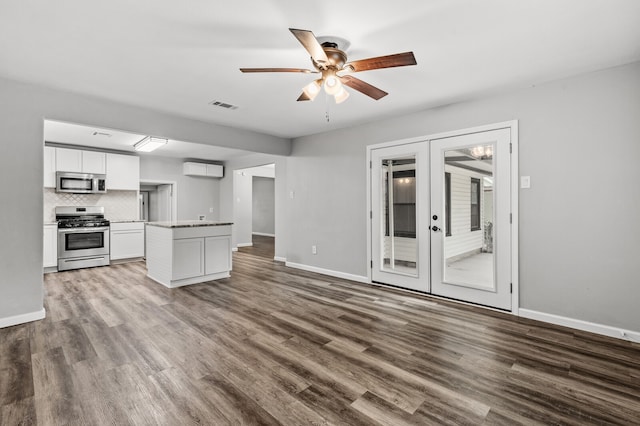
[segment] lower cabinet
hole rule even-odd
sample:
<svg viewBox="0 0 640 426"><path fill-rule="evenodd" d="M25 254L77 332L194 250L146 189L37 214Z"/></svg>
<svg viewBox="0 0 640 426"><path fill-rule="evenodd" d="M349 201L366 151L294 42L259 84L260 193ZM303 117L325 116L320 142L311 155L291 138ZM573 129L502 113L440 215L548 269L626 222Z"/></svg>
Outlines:
<svg viewBox="0 0 640 426"><path fill-rule="evenodd" d="M173 267L172 280L180 280L204 275L204 238L190 238L188 239L173 240Z"/></svg>
<svg viewBox="0 0 640 426"><path fill-rule="evenodd" d="M145 226L143 222L112 222L110 229L110 260L118 260L144 257L145 253Z"/></svg>
<svg viewBox="0 0 640 426"><path fill-rule="evenodd" d="M199 283L229 277L232 266L231 237L231 224L212 222L200 224L197 220L196 223L188 222L182 226L179 222L173 225L167 225L162 222L157 223L149 222L146 227L146 255L147 275L154 280L170 288Z"/></svg>
<svg viewBox="0 0 640 426"><path fill-rule="evenodd" d="M227 236L218 236L214 237L206 237L204 241L205 245L205 275L215 274L229 271L231 268L231 239Z"/></svg>
<svg viewBox="0 0 640 426"><path fill-rule="evenodd" d="M43 243L43 267L48 268L57 267L57 224L44 224Z"/></svg>

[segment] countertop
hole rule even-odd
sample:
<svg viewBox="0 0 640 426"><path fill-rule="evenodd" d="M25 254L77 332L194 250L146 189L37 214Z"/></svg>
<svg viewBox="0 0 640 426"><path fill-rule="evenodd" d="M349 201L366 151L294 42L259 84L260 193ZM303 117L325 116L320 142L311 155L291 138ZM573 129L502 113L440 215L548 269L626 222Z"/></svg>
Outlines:
<svg viewBox="0 0 640 426"><path fill-rule="evenodd" d="M220 226L233 225L233 223L231 222L201 221L202 220L182 220L178 221L171 221L151 222L147 222L147 226L154 226L166 228L176 228L195 227L216 226Z"/></svg>
<svg viewBox="0 0 640 426"><path fill-rule="evenodd" d="M134 223L145 222L144 220L111 220L110 223Z"/></svg>

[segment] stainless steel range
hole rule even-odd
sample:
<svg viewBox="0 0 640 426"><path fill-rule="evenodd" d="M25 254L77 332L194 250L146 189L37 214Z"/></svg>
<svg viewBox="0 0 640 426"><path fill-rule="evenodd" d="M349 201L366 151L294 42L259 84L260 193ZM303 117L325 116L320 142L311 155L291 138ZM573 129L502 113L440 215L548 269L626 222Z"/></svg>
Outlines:
<svg viewBox="0 0 640 426"><path fill-rule="evenodd" d="M104 207L93 206L81 207L60 206L55 208L56 219L58 223L58 271L62 271L74 269L110 265L110 245L109 236L110 222L104 218Z"/></svg>

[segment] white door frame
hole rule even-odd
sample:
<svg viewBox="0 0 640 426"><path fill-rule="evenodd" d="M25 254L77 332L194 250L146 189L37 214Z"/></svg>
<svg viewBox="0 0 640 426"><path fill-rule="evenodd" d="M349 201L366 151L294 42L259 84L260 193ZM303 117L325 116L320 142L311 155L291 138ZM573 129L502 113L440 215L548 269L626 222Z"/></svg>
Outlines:
<svg viewBox="0 0 640 426"><path fill-rule="evenodd" d="M140 185L144 186L145 185L157 186L158 185L172 185L171 214L174 221L177 220L177 200L178 196L177 192L178 190L176 181L163 180L147 179L140 179ZM140 218L140 211L139 216Z"/></svg>
<svg viewBox="0 0 640 426"><path fill-rule="evenodd" d="M506 128L510 130L511 144L511 210L512 218L511 241L511 270L512 294L511 313L515 315L519 314L519 235L519 219L518 204L519 186L518 153L518 120L503 122L474 127L405 139L386 142L367 146L366 157L367 165L366 169L367 179L366 207L367 229L367 273L368 283L372 285L372 270L370 266L372 261L372 221L371 217L372 205L372 184L371 180L372 150L380 148L427 141L443 138Z"/></svg>

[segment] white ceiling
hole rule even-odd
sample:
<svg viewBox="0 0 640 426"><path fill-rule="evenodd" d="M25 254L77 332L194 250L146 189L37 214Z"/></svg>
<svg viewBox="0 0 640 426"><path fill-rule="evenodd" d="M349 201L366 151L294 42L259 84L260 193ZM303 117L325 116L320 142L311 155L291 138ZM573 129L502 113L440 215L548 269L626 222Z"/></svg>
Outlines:
<svg viewBox="0 0 640 426"><path fill-rule="evenodd" d="M245 128L284 137L297 137L472 98L640 60L640 0L430 0L362 1L239 0L234 2L155 0L66 1L25 0L0 2L0 76L91 95L210 122ZM391 93L377 102L353 90L347 102L337 106L320 96L313 102L295 102L303 87L314 77L304 74L241 74L238 67L310 67L309 56L287 28L311 29L317 36L339 36L352 44L347 53L352 60L413 50L418 66L361 72L356 76ZM213 99L236 105L240 108L228 110L208 105ZM330 123L324 117L328 108Z"/></svg>

